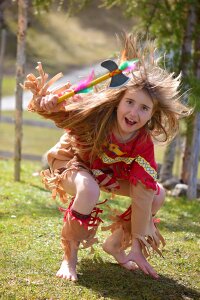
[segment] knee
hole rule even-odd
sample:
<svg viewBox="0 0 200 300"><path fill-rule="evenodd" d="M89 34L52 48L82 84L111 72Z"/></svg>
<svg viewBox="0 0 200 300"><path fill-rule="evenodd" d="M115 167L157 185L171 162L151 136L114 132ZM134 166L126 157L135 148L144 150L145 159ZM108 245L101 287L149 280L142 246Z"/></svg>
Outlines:
<svg viewBox="0 0 200 300"><path fill-rule="evenodd" d="M161 184L158 184L159 188L159 194L157 195L158 201L162 204L163 204L165 200L166 192L164 188Z"/></svg>
<svg viewBox="0 0 200 300"><path fill-rule="evenodd" d="M154 196L152 207L152 213L155 214L156 214L159 209L163 206L165 199L165 190L161 184L158 184L159 188L159 194Z"/></svg>
<svg viewBox="0 0 200 300"><path fill-rule="evenodd" d="M96 203L98 201L100 194L100 190L98 184L94 181L87 185L86 183L84 190L81 191L81 194L85 196L84 197L88 198L89 201L93 201L92 200Z"/></svg>
<svg viewBox="0 0 200 300"><path fill-rule="evenodd" d="M81 183L80 181L78 186L77 184L77 195L78 197L82 197L87 198L89 202L93 202L96 204L97 200L98 201L100 194L100 190L99 186L95 180L91 177L85 176L87 177L83 177Z"/></svg>

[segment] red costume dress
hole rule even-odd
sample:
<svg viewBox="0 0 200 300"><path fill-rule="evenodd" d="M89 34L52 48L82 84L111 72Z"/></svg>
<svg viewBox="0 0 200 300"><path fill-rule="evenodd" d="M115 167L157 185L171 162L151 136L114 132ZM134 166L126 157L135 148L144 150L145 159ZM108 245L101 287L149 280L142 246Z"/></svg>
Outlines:
<svg viewBox="0 0 200 300"><path fill-rule="evenodd" d="M113 133L108 140L102 147L102 152L99 156L93 163L91 168L93 173L97 180L100 186L105 186L108 190L114 188L119 188L118 180L128 180L130 184L136 185L138 181L142 182L148 190L149 189L157 190L157 185L156 181L157 177L157 171L156 173L157 166L154 159L154 147L150 135L148 135L146 131L143 127L139 132L135 138L126 143L122 143L118 142Z"/></svg>

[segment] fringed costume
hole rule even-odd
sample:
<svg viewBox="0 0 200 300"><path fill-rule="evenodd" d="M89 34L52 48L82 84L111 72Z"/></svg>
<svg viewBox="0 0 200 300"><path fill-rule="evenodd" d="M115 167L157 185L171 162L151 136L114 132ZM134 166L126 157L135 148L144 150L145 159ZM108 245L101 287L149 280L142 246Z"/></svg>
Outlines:
<svg viewBox="0 0 200 300"><path fill-rule="evenodd" d="M88 158L85 155L81 157L74 149L78 146L79 136L73 136L70 130L66 130L60 140L53 148L49 150L47 156L50 169L42 172L43 181L46 187L51 190L54 199L58 193L63 202L67 202L67 195L62 186L62 181L67 175L70 170L86 170L92 175L100 186L110 192L117 192L120 187L120 182L125 180L129 182L129 189L126 193L132 200L131 206L127 211L120 215L113 216L113 223L109 228L112 232L122 227L123 233L119 248L125 249L132 244L132 238L137 238L140 242L143 250L143 254L147 257L150 253L151 248L161 255L159 248L160 244L164 245L164 239L160 234L153 221L151 209L153 198L158 189L156 181L157 175L153 143L149 134L145 128L141 128L133 139L125 143L119 143L111 132L106 139L96 158L91 165ZM64 224L62 232L62 243L66 255L70 255L70 241L82 242L85 247L90 246L96 241L95 236L97 228L101 221L99 215L102 211L96 207L90 215L84 216L72 211L71 206L65 211ZM62 121L66 118L70 117L64 109L56 113L51 113L41 110L37 103L37 98L46 95L49 84L44 85L45 79L41 84L41 79L45 75L39 64L40 82L33 76L28 77L24 87L32 91L33 97L29 105L29 110L39 113L41 115L54 121L57 126L62 128Z"/></svg>
<svg viewBox="0 0 200 300"><path fill-rule="evenodd" d="M120 183L126 179L129 183L130 188L126 195L130 196L132 200L132 206L125 212L112 218L114 222L107 228L113 231L121 227L124 232L121 243L121 247L125 249L130 246L133 238L139 239L145 256L149 256L151 248L161 255L159 248L160 243L164 246L165 242L155 225L153 221L151 210L153 198L155 193L159 193L159 188L156 181L157 174L156 169L156 164L154 158L154 150L151 138L143 127L140 131L137 136L130 141L124 144L118 142L112 133L107 142L103 145L101 153L94 161L91 167L88 162L83 162L78 156L73 154L73 150L69 141L70 132L66 132L61 138L59 142L48 152L48 161L51 169L42 172L43 180L47 188L51 190L54 198L58 192L63 202L67 201L67 196L60 183L62 179L66 176L69 170L86 170L93 175L99 185L109 192L117 192L120 187Z"/></svg>

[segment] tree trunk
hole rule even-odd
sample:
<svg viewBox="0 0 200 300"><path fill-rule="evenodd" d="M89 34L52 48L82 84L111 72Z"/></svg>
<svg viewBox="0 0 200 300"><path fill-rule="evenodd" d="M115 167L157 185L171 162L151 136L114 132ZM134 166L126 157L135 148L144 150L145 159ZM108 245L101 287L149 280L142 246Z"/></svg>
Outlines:
<svg viewBox="0 0 200 300"><path fill-rule="evenodd" d="M4 16L4 10L6 6L6 0L2 1L0 1L0 26L1 34L0 55L0 118L1 120L2 102L2 88L3 76L4 70L3 69L5 57L6 41L6 26Z"/></svg>
<svg viewBox="0 0 200 300"><path fill-rule="evenodd" d="M184 90L187 91L189 87L188 85L188 81L187 79L189 75L188 73L191 68L192 56L192 50L193 36L195 28L196 21L195 6L194 4L191 4L188 9L187 24L183 40L181 59L180 69L182 72L182 74L184 82ZM182 168L181 173L181 181L184 183L188 183L189 173L191 163L192 141L191 143L192 138L193 126L193 117L191 121L191 119L186 120L186 124L187 128L186 133L186 137L185 150L183 156ZM184 101L186 104L188 101L187 96L186 94Z"/></svg>
<svg viewBox="0 0 200 300"><path fill-rule="evenodd" d="M195 13L193 5L188 6L188 11L187 22L185 32L183 40L182 49L180 68L181 69L183 78L186 84L187 81L188 71L190 69L191 59L192 39L192 35L194 30L195 17ZM166 150L164 156L163 163L161 169L160 178L161 182L163 182L168 179L172 177L173 173L173 165L175 160L176 148L176 144L177 138L175 138L169 145ZM189 142L189 138L191 137L191 131L186 137L186 144L185 151L183 157L183 162L182 167L183 169L181 173L181 180L185 182L186 180L186 171L189 166L188 163L188 158L190 154L191 150L191 138ZM189 86L185 85L185 90L187 90ZM187 102L187 98L183 101ZM187 132L188 134L188 129Z"/></svg>
<svg viewBox="0 0 200 300"><path fill-rule="evenodd" d="M23 82L24 78L25 58L25 44L27 25L27 16L28 4L28 0L18 0L18 25L17 46L17 50L16 73L16 100L15 123L15 156L14 154L15 162L15 168L14 177L15 181L20 181L20 175L21 157L22 135L22 109L23 91L19 84Z"/></svg>
<svg viewBox="0 0 200 300"><path fill-rule="evenodd" d="M200 143L200 112L198 112L195 114L194 123L194 128L192 140L192 146L191 161L190 170L188 178L188 187L187 196L189 200L195 199L197 196L197 176L199 159Z"/></svg>
<svg viewBox="0 0 200 300"><path fill-rule="evenodd" d="M182 165L181 174L181 182L187 184L188 184L189 177L190 171L191 160L192 148L192 135L194 128L194 115L192 115L185 120L186 124L186 128L185 145L185 149L183 155Z"/></svg>
<svg viewBox="0 0 200 300"><path fill-rule="evenodd" d="M160 174L160 181L163 182L172 177L173 173L173 165L175 157L176 149L177 138L175 138L167 147L164 154L163 163L161 167Z"/></svg>
<svg viewBox="0 0 200 300"><path fill-rule="evenodd" d="M2 29L1 32L1 40L0 57L0 119L1 119L2 103L2 90L3 74L3 69L4 63L5 57L4 59L5 54L6 44L6 29Z"/></svg>
<svg viewBox="0 0 200 300"><path fill-rule="evenodd" d="M194 124L194 129L192 139L192 149L191 162L189 175L187 196L189 200L193 199L197 197L197 176L199 160L200 142L200 112L195 113ZM194 63L195 69L195 74L198 82L199 79L200 81L200 31L199 26L196 31L195 38L195 47L194 51L195 55ZM200 20L200 7L197 12L197 25ZM198 94L198 100L200 100L200 96Z"/></svg>

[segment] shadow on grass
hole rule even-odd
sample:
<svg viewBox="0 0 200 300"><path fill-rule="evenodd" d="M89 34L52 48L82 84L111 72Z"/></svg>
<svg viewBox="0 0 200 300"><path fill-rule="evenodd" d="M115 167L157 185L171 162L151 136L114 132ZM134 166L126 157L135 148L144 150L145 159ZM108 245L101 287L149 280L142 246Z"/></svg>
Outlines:
<svg viewBox="0 0 200 300"><path fill-rule="evenodd" d="M63 214L59 211L60 204L53 202L53 200L47 198L47 202L45 204L44 200L39 197L33 196L34 197L29 197L21 200L13 201L9 208L5 208L0 211L0 217L3 219L10 219L11 215L15 215L17 217L24 217L26 216L31 217L36 219L39 217L44 217L51 218L58 217L63 218Z"/></svg>
<svg viewBox="0 0 200 300"><path fill-rule="evenodd" d="M46 188L41 186L37 184L30 183L30 187L31 185L32 187L37 189L41 191L47 192L47 189Z"/></svg>
<svg viewBox="0 0 200 300"><path fill-rule="evenodd" d="M93 261L88 259L83 259L79 268L79 280L77 284L88 288L94 291L98 294L99 298L104 297L108 297L112 299L121 300L145 299L146 300L164 300L195 299L195 300L200 299L200 293L193 289L187 287L170 278L160 275L159 281L146 276L140 271L131 272L121 268L120 266L116 264Z"/></svg>

